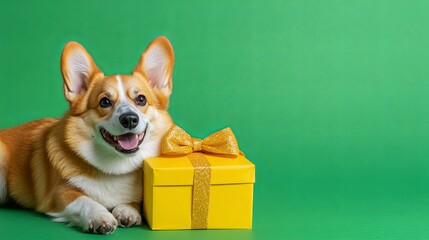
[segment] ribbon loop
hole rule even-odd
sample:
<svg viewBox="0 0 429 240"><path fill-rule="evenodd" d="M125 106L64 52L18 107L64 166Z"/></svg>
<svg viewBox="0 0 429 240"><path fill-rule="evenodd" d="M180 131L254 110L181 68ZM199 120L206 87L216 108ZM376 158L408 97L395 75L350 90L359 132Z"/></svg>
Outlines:
<svg viewBox="0 0 429 240"><path fill-rule="evenodd" d="M220 131L214 133L202 140L195 138L193 138L181 128L174 124L171 129L167 133L164 137L161 143L161 150L162 154L167 155L181 155L188 154L194 152L201 152L219 154L227 155L235 157L239 155L240 151L234 134L230 128L226 128Z"/></svg>

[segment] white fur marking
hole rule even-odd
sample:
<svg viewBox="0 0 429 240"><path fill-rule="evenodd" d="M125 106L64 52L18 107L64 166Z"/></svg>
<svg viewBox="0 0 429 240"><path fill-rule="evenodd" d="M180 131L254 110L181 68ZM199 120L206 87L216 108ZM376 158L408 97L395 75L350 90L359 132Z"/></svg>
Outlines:
<svg viewBox="0 0 429 240"><path fill-rule="evenodd" d="M140 175L136 174L129 174L127 175L122 175L118 176L114 175L104 175L96 179L94 179L82 176L72 177L68 183L81 189L92 199L109 209L113 208L120 204L130 203L135 202L141 202L142 185Z"/></svg>
<svg viewBox="0 0 429 240"><path fill-rule="evenodd" d="M92 227L96 228L104 222L116 228L118 223L114 216L104 207L95 201L85 196L81 196L69 204L62 212L56 213L48 213L48 215L54 217L54 221L61 222L66 222L73 226L81 227L85 231Z"/></svg>
<svg viewBox="0 0 429 240"><path fill-rule="evenodd" d="M126 92L125 92L121 77L118 75L116 75L116 78L118 82L119 99L119 101L126 101L127 97L126 96Z"/></svg>
<svg viewBox="0 0 429 240"><path fill-rule="evenodd" d="M113 209L112 213L118 221L120 226L125 227L131 226L134 225L140 225L141 223L141 217L139 212L135 208L128 204L122 204L117 206ZM125 220L126 218L128 221L128 225L126 225L122 224L121 220Z"/></svg>

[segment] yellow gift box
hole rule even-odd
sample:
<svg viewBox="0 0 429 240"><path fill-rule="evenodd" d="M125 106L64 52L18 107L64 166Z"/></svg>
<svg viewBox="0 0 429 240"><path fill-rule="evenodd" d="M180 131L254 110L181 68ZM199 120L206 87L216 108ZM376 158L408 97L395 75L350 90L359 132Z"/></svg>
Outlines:
<svg viewBox="0 0 429 240"><path fill-rule="evenodd" d="M241 154L232 131L228 128L211 135L203 140L192 138L179 127L174 126L164 138L161 145L162 149L162 156L145 160L144 165L143 213L152 230L197 229L252 229L253 186L255 181L255 166Z"/></svg>

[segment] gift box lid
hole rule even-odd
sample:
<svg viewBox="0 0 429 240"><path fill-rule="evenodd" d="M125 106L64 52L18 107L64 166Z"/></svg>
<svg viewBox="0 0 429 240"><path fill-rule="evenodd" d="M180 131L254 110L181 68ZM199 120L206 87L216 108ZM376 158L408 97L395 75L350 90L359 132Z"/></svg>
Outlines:
<svg viewBox="0 0 429 240"><path fill-rule="evenodd" d="M165 156L147 159L144 161L144 173L152 175L148 179L154 182L150 183L155 186L162 186L193 185L193 178L194 168L187 156L177 156L173 157ZM209 154L204 154L211 166L211 185L222 184L230 184L253 183L255 182L255 165L241 155L233 158Z"/></svg>

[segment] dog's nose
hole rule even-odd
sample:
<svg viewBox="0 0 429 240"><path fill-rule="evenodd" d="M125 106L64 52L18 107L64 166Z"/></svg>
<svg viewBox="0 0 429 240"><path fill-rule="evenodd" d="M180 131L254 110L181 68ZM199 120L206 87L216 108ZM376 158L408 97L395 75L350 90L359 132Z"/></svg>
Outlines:
<svg viewBox="0 0 429 240"><path fill-rule="evenodd" d="M122 126L131 130L137 126L139 122L139 118L137 114L133 113L125 113L119 117L119 120Z"/></svg>

